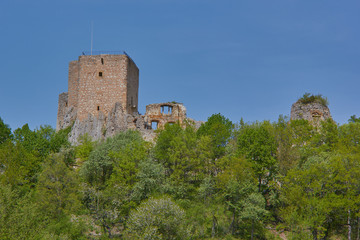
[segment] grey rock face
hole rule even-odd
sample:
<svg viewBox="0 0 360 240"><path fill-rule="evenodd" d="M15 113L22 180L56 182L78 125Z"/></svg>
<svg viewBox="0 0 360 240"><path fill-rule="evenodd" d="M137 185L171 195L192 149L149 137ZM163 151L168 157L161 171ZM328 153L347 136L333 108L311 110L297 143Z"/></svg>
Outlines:
<svg viewBox="0 0 360 240"><path fill-rule="evenodd" d="M317 124L322 121L332 118L330 112L329 108L320 103L316 102L305 104L304 104L300 102L297 102L292 105L290 119L293 120L297 120L302 119L307 120L310 122Z"/></svg>
<svg viewBox="0 0 360 240"><path fill-rule="evenodd" d="M71 131L69 135L69 140L72 145L77 145L80 137L83 135L87 134L94 140L100 140L114 135L117 133L130 129L135 130L139 130L145 140L149 141L153 141L155 137L155 134L153 130L149 129L147 125L144 120L144 117L137 113L131 114L126 113L123 109L121 103L116 103L113 109L109 113L107 117L100 111L98 116L93 116L92 114L88 114L88 118L84 120L80 121L77 119L76 110L72 107L68 109L64 117L64 121L62 122L61 129L65 128L73 124Z"/></svg>
<svg viewBox="0 0 360 240"><path fill-rule="evenodd" d="M131 115L127 114L124 112L120 103L116 103L114 107L110 113L109 113L105 129L106 129L105 136L105 137L109 137L114 135L114 134L118 132L127 130L128 128L128 121L132 120L127 118L131 118Z"/></svg>
<svg viewBox="0 0 360 240"><path fill-rule="evenodd" d="M64 116L64 118L62 124L61 129L66 128L72 125L76 119L77 115L77 112L75 108L73 107L68 107Z"/></svg>
<svg viewBox="0 0 360 240"><path fill-rule="evenodd" d="M78 143L79 137L86 134L86 133L94 140L98 140L103 138L103 134L105 121L105 116L101 113L100 112L98 117L94 117L93 115L89 114L87 119L80 122L77 118L69 135L69 140L71 144L76 145Z"/></svg>

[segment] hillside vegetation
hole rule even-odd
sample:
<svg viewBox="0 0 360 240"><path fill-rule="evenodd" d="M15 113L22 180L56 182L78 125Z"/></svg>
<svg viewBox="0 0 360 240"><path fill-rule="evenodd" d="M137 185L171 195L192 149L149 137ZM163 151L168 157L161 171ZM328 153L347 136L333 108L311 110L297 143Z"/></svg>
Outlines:
<svg viewBox="0 0 360 240"><path fill-rule="evenodd" d="M280 235L289 239L355 239L359 236L360 170L360 123L354 115L348 124L338 125L330 120L323 122L321 126L316 128L304 120L289 121L281 115L276 123L267 121L246 123L242 120L235 124L220 114L213 114L197 131L191 123L167 125L159 132L155 143L145 142L137 131L123 132L104 141L94 142L87 136L83 136L78 146L71 146L67 140L68 129L56 132L49 125L32 130L26 125L13 131L0 119L0 239L280 239Z"/></svg>

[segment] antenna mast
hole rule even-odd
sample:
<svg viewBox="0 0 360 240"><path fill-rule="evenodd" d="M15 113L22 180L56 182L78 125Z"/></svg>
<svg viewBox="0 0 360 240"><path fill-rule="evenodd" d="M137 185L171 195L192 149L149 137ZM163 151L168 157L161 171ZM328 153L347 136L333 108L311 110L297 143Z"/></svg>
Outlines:
<svg viewBox="0 0 360 240"><path fill-rule="evenodd" d="M91 21L91 54L92 56L93 42L93 21Z"/></svg>

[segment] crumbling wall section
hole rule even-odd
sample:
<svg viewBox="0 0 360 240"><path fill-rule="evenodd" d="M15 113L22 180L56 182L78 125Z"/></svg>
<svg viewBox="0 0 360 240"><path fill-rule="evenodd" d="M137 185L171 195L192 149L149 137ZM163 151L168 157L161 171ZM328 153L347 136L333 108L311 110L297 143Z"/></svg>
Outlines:
<svg viewBox="0 0 360 240"><path fill-rule="evenodd" d="M292 105L291 110L290 119L292 120L296 120L303 119L313 123L313 124L317 125L322 121L332 118L328 107L322 104L317 102L309 103L305 104L298 101Z"/></svg>
<svg viewBox="0 0 360 240"><path fill-rule="evenodd" d="M69 63L68 85L68 105L70 106L77 107L78 105L79 85L79 61L73 61Z"/></svg>
<svg viewBox="0 0 360 240"><path fill-rule="evenodd" d="M66 112L68 104L68 93L66 92L59 94L58 104L58 108L56 129L59 130L63 128L64 117L65 117Z"/></svg>
<svg viewBox="0 0 360 240"><path fill-rule="evenodd" d="M186 118L186 110L185 106L181 103L169 102L164 103L152 104L146 106L145 120L150 126L155 124L151 124L156 122L157 128L163 128L166 123L178 123L182 124Z"/></svg>
<svg viewBox="0 0 360 240"><path fill-rule="evenodd" d="M127 103L126 107L127 113L138 113L138 99L139 79L139 70L138 68L132 59L128 57L127 66L127 77L126 75L127 83Z"/></svg>

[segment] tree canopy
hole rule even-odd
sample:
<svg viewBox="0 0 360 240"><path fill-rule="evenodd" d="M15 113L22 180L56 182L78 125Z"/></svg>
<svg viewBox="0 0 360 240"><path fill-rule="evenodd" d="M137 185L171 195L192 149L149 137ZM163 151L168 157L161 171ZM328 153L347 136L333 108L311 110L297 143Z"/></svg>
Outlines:
<svg viewBox="0 0 360 240"><path fill-rule="evenodd" d="M94 141L87 135L82 136L77 146L71 146L67 139L69 128L57 132L50 126L44 126L31 130L27 124L13 131L0 118L0 239L279 239L280 235L289 239L357 239L360 234L360 184L360 124L354 114L349 123L340 125L331 120L324 121L315 126L305 120L291 120L281 115L277 122L261 121L246 123L242 120L235 124L221 114L214 114L197 129L191 122L168 125L158 130L155 142L145 142L139 132L130 130L101 141Z"/></svg>

